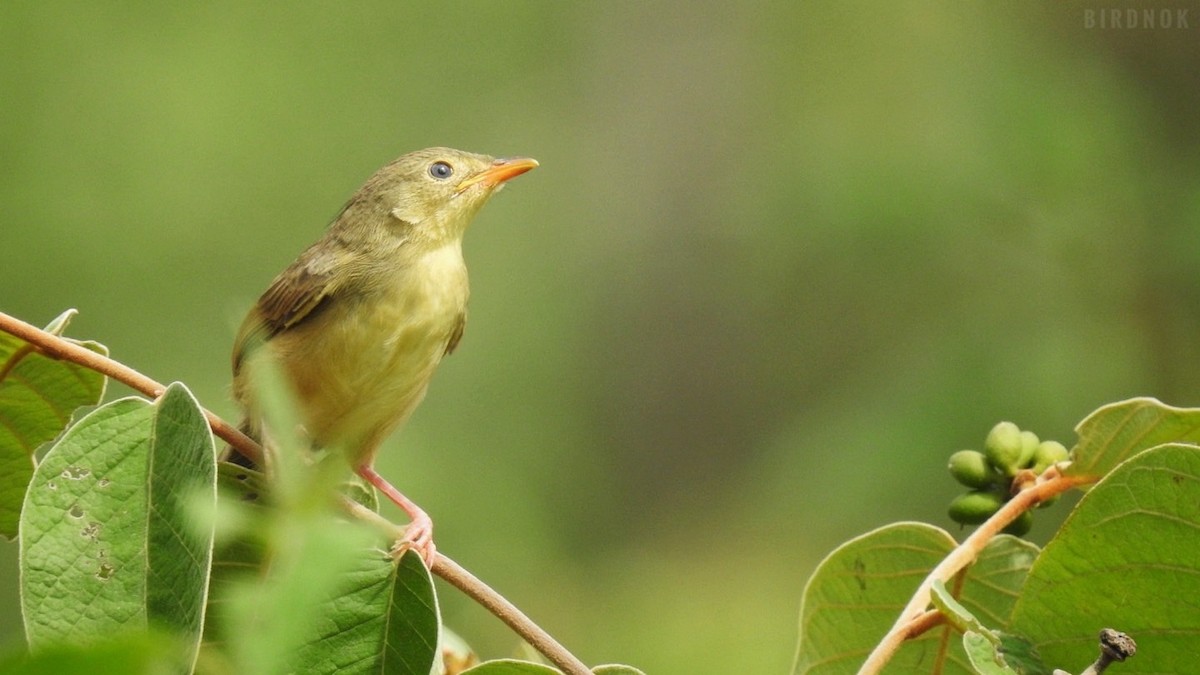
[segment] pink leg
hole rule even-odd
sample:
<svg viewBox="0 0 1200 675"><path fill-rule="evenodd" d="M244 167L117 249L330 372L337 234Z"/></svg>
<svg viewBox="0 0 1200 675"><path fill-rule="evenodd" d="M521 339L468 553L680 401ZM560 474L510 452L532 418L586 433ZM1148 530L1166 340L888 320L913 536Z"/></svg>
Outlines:
<svg viewBox="0 0 1200 675"><path fill-rule="evenodd" d="M432 567L436 551L432 536L433 523L430 517L416 504L401 493L369 465L356 467L357 474L380 491L403 510L411 519L410 524L406 527L402 538L398 540L393 548L393 553L397 556L410 549L418 553L428 566Z"/></svg>

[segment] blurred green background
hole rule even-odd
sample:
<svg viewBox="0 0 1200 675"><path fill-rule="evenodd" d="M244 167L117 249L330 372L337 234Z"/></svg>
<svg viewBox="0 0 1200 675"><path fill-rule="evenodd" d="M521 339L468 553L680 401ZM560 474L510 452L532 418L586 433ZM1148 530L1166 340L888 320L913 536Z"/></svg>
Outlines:
<svg viewBox="0 0 1200 675"><path fill-rule="evenodd" d="M273 276L313 240L368 174L402 152L433 145L539 158L543 167L514 182L477 220L465 243L473 284L470 328L409 425L389 442L379 467L437 520L440 548L492 583L588 662L626 661L655 673L784 673L791 662L802 586L820 557L847 538L892 521L917 518L952 528L943 509L959 490L943 468L951 451L976 446L999 418L1071 444L1073 424L1100 404L1144 393L1178 405L1200 404L1199 11L1185 28L1089 28L1086 14L1119 5L1064 2L819 3L629 2L572 3L547 0L498 3L5 3L0 16L0 310L42 325L68 306L80 309L71 334L106 342L115 357L162 381L184 380L207 406L232 418L227 356L237 321ZM487 656L507 655L515 640L497 621L452 591L443 593L444 618ZM22 639L16 600L16 545L0 544L0 645ZM1039 515L1034 539L1051 531L1063 508Z"/></svg>

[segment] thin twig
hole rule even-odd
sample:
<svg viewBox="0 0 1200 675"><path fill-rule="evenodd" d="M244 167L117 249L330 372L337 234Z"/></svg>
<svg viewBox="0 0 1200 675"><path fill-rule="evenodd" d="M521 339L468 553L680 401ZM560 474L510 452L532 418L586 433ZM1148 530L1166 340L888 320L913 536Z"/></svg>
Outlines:
<svg viewBox="0 0 1200 675"><path fill-rule="evenodd" d="M452 560L438 553L431 571L470 597L502 621L568 675L589 675L591 671L577 658L506 599ZM26 341L48 357L73 362L112 378L152 398L157 398L166 390L164 385L110 358L91 351L63 338L51 334L0 311L0 330ZM210 411L203 410L213 433L252 461L261 462L263 455L262 449L256 442ZM366 518L380 525L389 525L397 532L403 528L372 512L373 518Z"/></svg>
<svg viewBox="0 0 1200 675"><path fill-rule="evenodd" d="M166 390L164 385L110 358L87 349L69 340L56 336L4 313L0 311L0 330L20 338L37 348L39 352L51 358L73 362L119 381L151 398L157 398ZM252 461L262 462L262 450L258 444L234 427L205 408L204 413L214 433Z"/></svg>
<svg viewBox="0 0 1200 675"><path fill-rule="evenodd" d="M1096 481L1096 476L1063 476L1054 466L1039 477L1035 485L1016 494L939 563L924 580L889 632L878 644L858 671L858 675L873 675L880 672L904 642L922 633L929 628L927 616L932 584L939 580L945 582L974 562L987 543L1023 513L1039 503L1073 488Z"/></svg>
<svg viewBox="0 0 1200 675"><path fill-rule="evenodd" d="M547 633L541 630L529 631L537 626L514 605L455 562L441 553L437 553L432 572L456 587L488 610L524 638L536 649L554 663L568 675L590 675L591 670Z"/></svg>

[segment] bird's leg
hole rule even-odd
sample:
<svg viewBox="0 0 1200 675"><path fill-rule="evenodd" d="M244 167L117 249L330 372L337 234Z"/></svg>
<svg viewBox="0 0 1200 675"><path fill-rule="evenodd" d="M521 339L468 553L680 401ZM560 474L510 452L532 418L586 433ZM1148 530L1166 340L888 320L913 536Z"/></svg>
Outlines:
<svg viewBox="0 0 1200 675"><path fill-rule="evenodd" d="M356 467L356 473L370 484L379 490L404 511L410 518L411 522L405 529L402 537L395 542L392 552L397 557L410 549L416 552L425 562L427 566L432 567L436 551L432 536L433 523L430 517L416 504L401 493L369 465L364 465Z"/></svg>

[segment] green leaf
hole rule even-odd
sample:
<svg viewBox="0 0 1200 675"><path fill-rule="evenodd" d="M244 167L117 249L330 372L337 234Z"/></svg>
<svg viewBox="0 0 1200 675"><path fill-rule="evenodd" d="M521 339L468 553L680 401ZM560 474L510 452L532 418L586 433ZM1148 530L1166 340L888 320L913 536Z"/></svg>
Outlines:
<svg viewBox="0 0 1200 675"><path fill-rule="evenodd" d="M1066 475L1102 476L1124 461L1142 451L1168 443L1200 444L1200 409L1186 409L1169 406L1153 398L1135 398L1101 407L1082 421L1076 428L1079 439L1072 453L1072 462L1065 471Z"/></svg>
<svg viewBox="0 0 1200 675"><path fill-rule="evenodd" d="M0 671L8 675L59 675L79 673L102 673L106 675L158 675L186 670L180 655L181 649L174 639L160 634L140 632L105 640L91 645L56 645L40 650L31 655L27 654L0 659Z"/></svg>
<svg viewBox="0 0 1200 675"><path fill-rule="evenodd" d="M1011 633L1003 632L999 634L1001 645L998 651L1009 666L1023 675L1051 675L1050 669L1046 667L1037 650L1026 638Z"/></svg>
<svg viewBox="0 0 1200 675"><path fill-rule="evenodd" d="M464 671L460 675L562 675L560 670L541 664L513 659L499 659L485 662Z"/></svg>
<svg viewBox="0 0 1200 675"><path fill-rule="evenodd" d="M876 644L890 628L921 582L938 562L956 546L954 539L942 529L919 523L902 523L886 526L845 543L822 561L806 585L800 612L800 637L793 673L854 673ZM919 663L932 664L939 644L934 630L919 639L908 643L897 653L887 672L913 672Z"/></svg>
<svg viewBox="0 0 1200 675"><path fill-rule="evenodd" d="M801 609L800 639L793 673L854 673L895 621L923 579L956 545L954 539L942 529L919 523L902 523L884 527L848 542L825 558L807 583ZM1017 590L1038 549L1014 537L999 536L986 547L975 564L967 570L957 590L960 603L971 613L996 626L1005 625ZM941 661L943 673L972 673L957 639L945 654L942 640L949 626L930 631L903 646L884 672L902 673L927 671Z"/></svg>
<svg viewBox="0 0 1200 675"><path fill-rule="evenodd" d="M970 611L955 598L951 594L942 581L938 580L931 585L931 598L933 606L940 611L950 625L964 633L972 633L998 645L999 640L988 627L984 626Z"/></svg>
<svg viewBox="0 0 1200 675"><path fill-rule="evenodd" d="M1200 598L1200 449L1190 445L1172 444L1141 453L1116 468L1085 496L1033 566L1014 612L1013 629L1030 637L1047 663L1077 673L1098 656L1098 631L1106 626L1130 634L1139 644L1136 659L1120 666L1120 672L1193 672L1200 647L1200 618L1196 598Z"/></svg>
<svg viewBox="0 0 1200 675"><path fill-rule="evenodd" d="M214 439L200 404L181 383L172 383L155 403L156 411L150 452L146 550L146 609L151 622L169 626L187 642L193 662L201 639L214 539L213 524L200 527L192 515L197 504L213 510L216 504L216 461Z"/></svg>
<svg viewBox="0 0 1200 675"><path fill-rule="evenodd" d="M194 500L215 500L215 456L211 434L198 403L182 385L172 384L154 405L140 398L119 399L86 415L55 443L37 469L26 498L20 527L21 597L28 641L35 649L58 643L89 644L123 629L140 630L152 625L168 628L186 640L193 659L202 621L213 532L196 527L186 516Z"/></svg>
<svg viewBox="0 0 1200 675"><path fill-rule="evenodd" d="M996 645L993 641L994 637L986 635L973 631L968 631L963 634L963 643L964 649L972 666L979 675L1018 675L1018 671L1014 670L1007 665L1002 656L997 654Z"/></svg>
<svg viewBox="0 0 1200 675"><path fill-rule="evenodd" d="M960 603L983 623L996 629L1008 627L1011 614L1029 570L1040 552L1037 546L1018 537L1007 535L999 535L988 542L973 565L967 571L967 577L957 597Z"/></svg>
<svg viewBox="0 0 1200 675"><path fill-rule="evenodd" d="M6 333L0 333L0 535L10 539L16 536L21 506L35 467L34 451L40 446L54 439L68 423L72 411L78 407L97 404L103 396L106 380L104 376L79 365L46 357L24 341ZM100 354L106 354L107 350L96 342L76 343ZM47 329L64 328L70 313L66 313L51 324Z"/></svg>
<svg viewBox="0 0 1200 675"><path fill-rule="evenodd" d="M367 552L374 533L356 524L337 520L327 512L280 508L269 512L263 528L264 558L251 574L243 574L225 581L222 589L215 589L215 620L222 628L216 636L223 638L236 672L259 673L292 672L300 666L300 651L310 646L326 620L325 613L342 598L346 575L359 570L366 555L381 555ZM357 601L351 597L341 609L350 612Z"/></svg>
<svg viewBox="0 0 1200 675"><path fill-rule="evenodd" d="M397 562L383 551L367 552L356 560L357 567L342 575L332 599L317 609L318 620L312 638L300 648L297 663L304 664L305 673L383 673L389 675L428 675L438 657L440 615L430 573L415 553L408 552Z"/></svg>
<svg viewBox="0 0 1200 675"><path fill-rule="evenodd" d="M512 659L499 659L485 662L461 672L461 675L561 675L561 671L555 668L537 663ZM631 666L616 664L607 664L594 667L591 671L597 675L646 675L640 670Z"/></svg>
<svg viewBox="0 0 1200 675"><path fill-rule="evenodd" d="M948 622L963 633L962 647L973 670L982 675L1043 675L1047 671L1038 658L1035 650L1022 638L992 630L983 625L964 605L951 596L944 584L939 581L931 586L933 604L947 617Z"/></svg>

